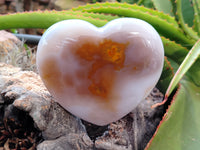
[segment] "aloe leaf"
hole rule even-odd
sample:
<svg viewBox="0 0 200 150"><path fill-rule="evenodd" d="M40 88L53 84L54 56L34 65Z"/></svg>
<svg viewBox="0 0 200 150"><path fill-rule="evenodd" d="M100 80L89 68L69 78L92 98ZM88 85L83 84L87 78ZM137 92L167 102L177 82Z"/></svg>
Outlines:
<svg viewBox="0 0 200 150"><path fill-rule="evenodd" d="M178 70L178 68L186 56L189 50L179 44L178 44L173 41L169 41L171 40L164 38L166 37L161 37L164 46L165 54L165 61L163 69L162 74L159 81L157 85L158 88L162 93L166 93L166 91L174 75L174 71Z"/></svg>
<svg viewBox="0 0 200 150"><path fill-rule="evenodd" d="M173 24L174 27L179 27L179 26L174 17L167 15L162 12L161 12L151 9L141 6L136 5L132 5L125 3L110 3L106 2L106 3L87 4L87 5L77 7L72 9L72 10L77 11L87 12L87 11L91 12L91 9L95 8L104 7L108 7L120 9L121 8L126 8L130 10L135 10L140 11L144 13L151 14L153 16L157 17L166 21L171 24ZM147 0L145 1L146 0L142 1L142 4L143 6L146 1L150 1L152 0ZM111 11L110 13L112 13Z"/></svg>
<svg viewBox="0 0 200 150"><path fill-rule="evenodd" d="M200 86L195 82L199 80L200 74L199 67L200 61L199 57L200 51L200 39L193 47L188 54L179 68L177 72L171 82L166 95L169 95L174 88L177 84L180 80L180 82L180 87L176 93L171 104L153 137L147 146L146 150L177 150L198 150L200 143L200 120L199 116L200 112ZM181 82L180 79L184 74L185 75ZM191 70L189 68L192 66ZM166 44L166 40L164 43ZM186 74L184 73L188 72L188 73Z"/></svg>
<svg viewBox="0 0 200 150"><path fill-rule="evenodd" d="M102 4L97 3L97 4L82 6L72 9L75 11L92 12L97 13L112 14L117 15L121 17L132 17L141 19L146 21L152 25L160 34L177 42L183 44L189 44L186 46L190 46L194 44L196 40L186 37L180 28L175 25L178 23L171 22L174 18L164 14L161 15L161 12L150 10L152 9L145 9L142 7L134 5L123 4L117 3L100 3ZM170 22L167 21L170 20ZM165 17L166 19L163 18Z"/></svg>
<svg viewBox="0 0 200 150"><path fill-rule="evenodd" d="M156 9L165 13L166 14L170 14L168 15L174 16L173 12L172 11L172 5L171 1L167 0L152 0L154 5Z"/></svg>
<svg viewBox="0 0 200 150"><path fill-rule="evenodd" d="M200 58L197 59L197 60L192 66L187 73L187 75L190 79L191 80L198 86L200 86Z"/></svg>
<svg viewBox="0 0 200 150"><path fill-rule="evenodd" d="M161 37L164 47L165 52L165 56L169 57L168 58L168 60L172 60L178 64L180 65L186 56L188 52L188 49L187 49L179 44L178 44L173 41L169 41L171 40L164 38L166 37Z"/></svg>
<svg viewBox="0 0 200 150"><path fill-rule="evenodd" d="M47 28L56 22L68 19L81 19L89 22L99 27L103 26L104 25L110 20L118 18L117 16L114 16L95 13L84 13L76 11L77 12L71 11L32 11L34 12L17 13L5 15L0 15L0 29L4 29L21 28L42 28L46 29Z"/></svg>
<svg viewBox="0 0 200 150"><path fill-rule="evenodd" d="M137 3L137 5L142 5L142 4L144 0L139 0Z"/></svg>
<svg viewBox="0 0 200 150"><path fill-rule="evenodd" d="M184 60L175 74L168 88L166 93L166 97L168 97L174 89L185 73L189 70L192 65L196 60L200 54L200 40L198 41L197 42L189 52Z"/></svg>
<svg viewBox="0 0 200 150"><path fill-rule="evenodd" d="M200 110L200 87L195 85L193 82L185 79L181 81L181 85L174 98L171 104L171 105L164 116L164 117L153 137L148 145L147 144L146 150L199 150L200 142L200 116L199 118Z"/></svg>
<svg viewBox="0 0 200 150"><path fill-rule="evenodd" d="M137 2L134 0L120 0L119 2L124 3L126 3L133 4Z"/></svg>
<svg viewBox="0 0 200 150"><path fill-rule="evenodd" d="M177 11L176 0L170 0L170 1L172 5L172 11L177 21Z"/></svg>
<svg viewBox="0 0 200 150"><path fill-rule="evenodd" d="M199 38L198 33L193 30L191 30L193 29L187 26L189 25L185 23L189 23L189 24L193 25L193 15L194 17L193 9L190 3L188 5L188 0L178 0L176 1L177 7L177 11L178 21L179 21L182 28L185 32L188 35L192 38L196 40L200 39Z"/></svg>
<svg viewBox="0 0 200 150"><path fill-rule="evenodd" d="M183 17L185 23L189 25L188 26L192 27L191 26L193 25L194 15L194 11L193 6L191 2L191 0L181 0L181 5Z"/></svg>
<svg viewBox="0 0 200 150"><path fill-rule="evenodd" d="M174 74L173 69L170 63L167 59L167 57L165 57L164 65L162 73L160 78L156 86L162 93L165 93L170 83L171 79L172 79Z"/></svg>
<svg viewBox="0 0 200 150"><path fill-rule="evenodd" d="M198 32L198 35L200 35L200 0L192 0L193 4L194 12L194 27L192 28L196 29L194 30Z"/></svg>
<svg viewBox="0 0 200 150"><path fill-rule="evenodd" d="M189 50L179 44L178 44L173 41L169 41L171 40L164 38L166 37L161 37L164 45L165 52L165 56L167 56L168 62L169 60L172 67L175 72L179 69L178 68L185 58ZM199 70L200 62L200 56L196 61L191 67L187 73L187 76L191 78L190 79L194 81L194 83L200 86L200 79L199 81L200 73L200 68Z"/></svg>
<svg viewBox="0 0 200 150"><path fill-rule="evenodd" d="M0 15L0 29L21 28L47 28L51 25L59 21L69 19L80 19L85 20L99 27L105 25L109 21L115 19L119 17L135 17L144 20L148 22L157 29L160 34L185 46L190 47L194 44L196 40L189 38L184 34L182 30L178 25L174 18L170 16L160 12L143 7L135 5L124 4L118 3L101 3L97 4L93 4L87 5L82 7L74 8L75 11L40 11L21 13L12 14L4 15ZM88 11L86 12L79 12L81 11Z"/></svg>
<svg viewBox="0 0 200 150"><path fill-rule="evenodd" d="M143 2L139 4L141 5L142 4L144 6L148 8L154 8L154 6L152 0L140 0ZM139 3L139 2L138 1L138 3Z"/></svg>

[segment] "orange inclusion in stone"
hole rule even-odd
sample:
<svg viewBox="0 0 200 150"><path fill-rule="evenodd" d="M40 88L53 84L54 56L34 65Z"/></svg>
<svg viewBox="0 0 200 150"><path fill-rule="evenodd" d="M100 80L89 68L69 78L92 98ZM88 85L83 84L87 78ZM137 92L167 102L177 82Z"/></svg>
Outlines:
<svg viewBox="0 0 200 150"><path fill-rule="evenodd" d="M45 63L42 63L41 67L42 73L41 71L41 76L43 79L47 87L51 89L54 88L57 93L62 92L63 90L61 77L61 73L58 67L57 60L55 58L51 57L47 59L46 58Z"/></svg>
<svg viewBox="0 0 200 150"><path fill-rule="evenodd" d="M78 48L75 51L75 55L82 59L92 63L92 67L89 68L88 73L88 78L91 82L89 85L88 89L90 93L96 96L98 96L102 98L108 98L111 93L112 88L115 81L116 70L117 71L118 71L124 67L125 55L125 50L127 49L128 43L118 43L108 39L104 39L98 44L100 45L96 45L90 42L87 42L83 44Z"/></svg>

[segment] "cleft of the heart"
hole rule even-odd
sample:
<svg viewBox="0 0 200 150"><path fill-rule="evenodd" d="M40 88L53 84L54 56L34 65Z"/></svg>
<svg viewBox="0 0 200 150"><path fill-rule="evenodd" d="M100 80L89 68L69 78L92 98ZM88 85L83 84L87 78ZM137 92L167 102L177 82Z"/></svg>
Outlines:
<svg viewBox="0 0 200 150"><path fill-rule="evenodd" d="M133 18L122 18L111 21L100 29L85 21L75 19L62 21L53 25L45 32L40 41L38 47L36 60L39 73L45 85L51 94L59 104L74 115L94 124L99 125L105 125L121 118L131 111L148 95L159 79L162 71L164 59L164 48L160 36L152 26L141 20Z"/></svg>

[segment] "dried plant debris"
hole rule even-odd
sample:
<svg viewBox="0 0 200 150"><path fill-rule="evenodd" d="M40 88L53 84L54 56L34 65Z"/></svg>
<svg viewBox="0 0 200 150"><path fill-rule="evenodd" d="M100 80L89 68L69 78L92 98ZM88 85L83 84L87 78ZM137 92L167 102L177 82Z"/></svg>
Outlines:
<svg viewBox="0 0 200 150"><path fill-rule="evenodd" d="M27 113L23 111L18 109L11 104L12 105L5 106L4 104L4 116L3 116L1 121L0 122L0 146L4 147L6 150L6 146L9 149L17 150L26 149L36 149L37 144L42 140L41 132L36 128L34 127L34 123L32 119Z"/></svg>
<svg viewBox="0 0 200 150"><path fill-rule="evenodd" d="M2 30L1 32L0 30L0 62L4 62L11 65L22 68L22 70L25 70L36 71L35 58L35 52L36 48L31 48L25 45L23 41L21 41L14 36L14 35L8 32Z"/></svg>
<svg viewBox="0 0 200 150"><path fill-rule="evenodd" d="M151 138L155 130L163 115L163 106L152 109L151 106L156 103L162 101L163 95L155 88L147 98L141 102L137 108L126 116L118 121L102 127L83 121L69 113L56 103L42 83L42 81L36 73L29 71L21 71L21 69L13 67L9 65L0 63L0 94L1 92L0 101L0 124L1 138L0 136L1 146L5 148L10 146L10 149L19 147L29 149L35 149L42 150L46 149L51 150L55 149L66 150L75 150L79 149L84 150L128 150L142 150Z"/></svg>

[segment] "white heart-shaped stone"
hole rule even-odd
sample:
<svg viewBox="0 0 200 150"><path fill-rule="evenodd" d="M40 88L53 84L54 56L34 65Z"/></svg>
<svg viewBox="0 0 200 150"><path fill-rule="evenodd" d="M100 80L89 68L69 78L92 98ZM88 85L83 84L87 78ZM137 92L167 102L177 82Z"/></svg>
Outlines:
<svg viewBox="0 0 200 150"><path fill-rule="evenodd" d="M37 66L41 77L44 83L51 94L56 100L61 105L67 110L73 114L89 122L99 125L105 125L119 119L124 116L135 108L141 100L145 98L156 84L161 74L164 60L164 51L161 39L159 35L153 27L147 23L141 20L132 18L120 18L112 21L100 28L98 28L88 22L80 20L68 20L57 23L50 27L44 34L38 45L37 56Z"/></svg>

